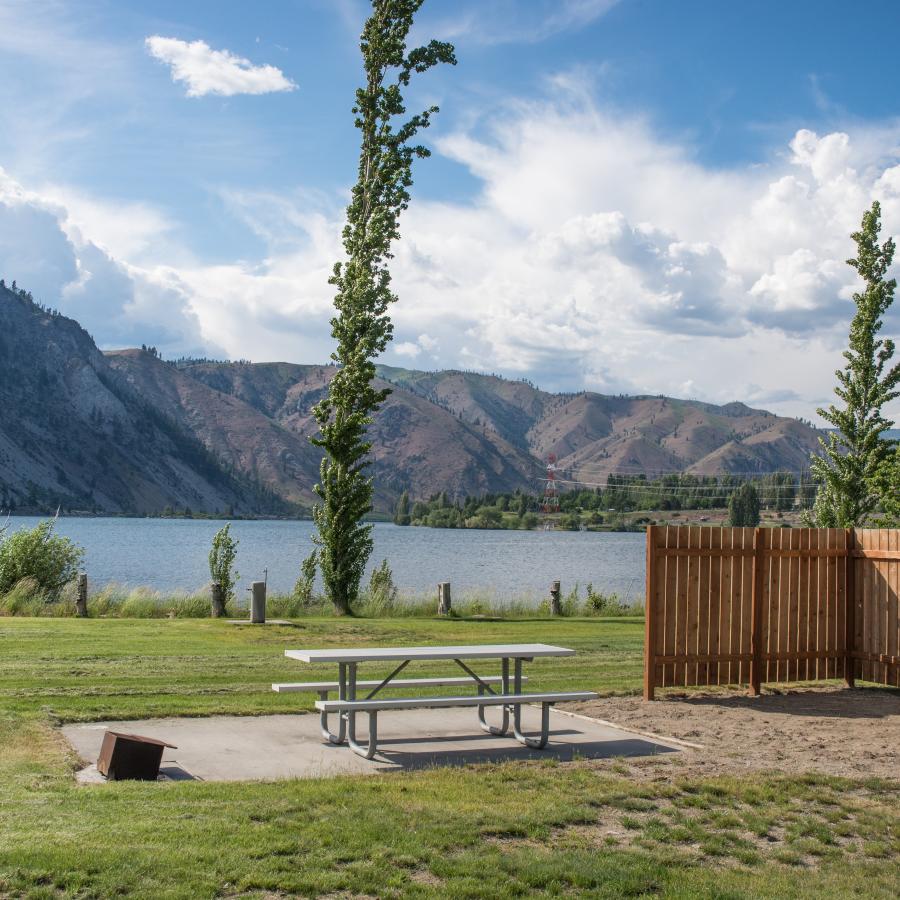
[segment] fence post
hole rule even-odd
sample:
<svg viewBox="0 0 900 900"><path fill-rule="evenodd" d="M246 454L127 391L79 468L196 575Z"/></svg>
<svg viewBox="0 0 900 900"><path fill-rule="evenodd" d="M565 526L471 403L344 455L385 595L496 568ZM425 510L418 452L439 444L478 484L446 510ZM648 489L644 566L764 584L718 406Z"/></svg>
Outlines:
<svg viewBox="0 0 900 900"><path fill-rule="evenodd" d="M550 593L550 611L551 615L558 616L562 615L561 602L561 585L560 581L554 581L551 586Z"/></svg>
<svg viewBox="0 0 900 900"><path fill-rule="evenodd" d="M262 581L252 582L251 591L251 623L258 624L263 624L266 620L266 582Z"/></svg>
<svg viewBox="0 0 900 900"><path fill-rule="evenodd" d="M76 617L88 617L87 605L88 583L87 573L79 573L77 584L76 605Z"/></svg>
<svg viewBox="0 0 900 900"><path fill-rule="evenodd" d="M643 700L648 701L654 700L655 680L655 626L654 603L655 587L654 583L655 569L655 526L647 526L646 537L646 577L645 600L645 636L644 683Z"/></svg>
<svg viewBox="0 0 900 900"><path fill-rule="evenodd" d="M846 581L845 600L846 604L845 617L845 670L844 674L846 686L850 688L855 687L855 608L856 604L855 595L855 557L854 552L856 544L854 528L845 530L845 545L847 550L846 563Z"/></svg>
<svg viewBox="0 0 900 900"><path fill-rule="evenodd" d="M451 582L443 582L438 584L438 615L445 616L450 615L451 609Z"/></svg>
<svg viewBox="0 0 900 900"><path fill-rule="evenodd" d="M214 580L211 585L211 595L212 617L218 618L225 615L225 600L221 583Z"/></svg>
<svg viewBox="0 0 900 900"><path fill-rule="evenodd" d="M762 669L761 608L763 600L764 588L763 584L765 563L763 529L758 527L754 530L753 547L754 552L752 567L751 611L751 627L750 644L751 654L749 688L750 696L758 696L761 692Z"/></svg>

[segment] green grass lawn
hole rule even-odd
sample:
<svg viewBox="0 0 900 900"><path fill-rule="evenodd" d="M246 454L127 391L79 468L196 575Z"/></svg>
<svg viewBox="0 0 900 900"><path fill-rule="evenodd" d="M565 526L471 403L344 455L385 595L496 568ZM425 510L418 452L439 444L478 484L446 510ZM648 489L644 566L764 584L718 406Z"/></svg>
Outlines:
<svg viewBox="0 0 900 900"><path fill-rule="evenodd" d="M185 714L285 712L311 706L312 698L271 693L269 682L332 675L283 659L284 648L302 646L546 641L579 650L573 659L538 661L528 668L535 687L590 688L605 693L636 692L640 687L643 622L629 619L544 621L302 620L294 627L246 628L208 620L126 620L0 619L0 896L177 897L319 895L498 897L584 893L594 896L835 896L896 897L900 888L900 782L852 782L815 776L693 780L681 778L633 781L619 764L508 763L367 777L270 783L74 785L74 758L54 726L61 721Z"/></svg>

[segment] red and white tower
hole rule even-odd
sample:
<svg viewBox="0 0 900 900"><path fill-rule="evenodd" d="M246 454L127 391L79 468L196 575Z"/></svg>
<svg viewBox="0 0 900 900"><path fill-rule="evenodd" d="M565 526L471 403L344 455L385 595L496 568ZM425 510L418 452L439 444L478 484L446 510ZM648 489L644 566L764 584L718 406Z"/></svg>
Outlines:
<svg viewBox="0 0 900 900"><path fill-rule="evenodd" d="M551 453L547 458L546 474L545 485L541 509L543 514L548 517L547 526L552 525L552 517L556 516L559 512L559 504L558 487L556 479L556 455Z"/></svg>

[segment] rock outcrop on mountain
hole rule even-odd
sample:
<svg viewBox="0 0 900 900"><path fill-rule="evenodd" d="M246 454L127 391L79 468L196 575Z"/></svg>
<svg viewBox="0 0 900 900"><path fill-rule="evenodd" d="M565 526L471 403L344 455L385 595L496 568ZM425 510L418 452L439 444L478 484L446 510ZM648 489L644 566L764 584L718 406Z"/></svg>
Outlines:
<svg viewBox="0 0 900 900"><path fill-rule="evenodd" d="M148 513L168 507L201 511L288 512L290 505L243 472L223 464L214 445L205 443L193 430L166 413L166 406L129 386L77 322L36 305L26 293L0 286L0 509L22 511L55 509L123 513ZM161 364L151 354L139 351L149 364Z"/></svg>

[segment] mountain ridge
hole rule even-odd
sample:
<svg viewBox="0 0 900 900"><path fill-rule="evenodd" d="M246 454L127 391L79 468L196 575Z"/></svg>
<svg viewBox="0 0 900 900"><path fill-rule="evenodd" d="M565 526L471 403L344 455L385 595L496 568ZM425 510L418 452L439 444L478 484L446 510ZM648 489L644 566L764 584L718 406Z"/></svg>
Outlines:
<svg viewBox="0 0 900 900"><path fill-rule="evenodd" d="M151 349L100 350L76 321L43 309L23 291L0 290L0 401L0 505L9 508L58 504L65 509L157 513L165 506L253 514L286 514L310 507L321 455L308 441L316 426L311 410L327 389L334 365L163 360ZM540 493L551 453L563 480L603 483L609 473L686 471L701 475L805 470L819 433L812 426L737 402L719 405L658 395L614 396L585 391L555 395L526 382L459 370L429 372L378 365L379 386L392 389L371 427L376 510L389 513L402 490L419 499L444 491L451 497L513 491Z"/></svg>

